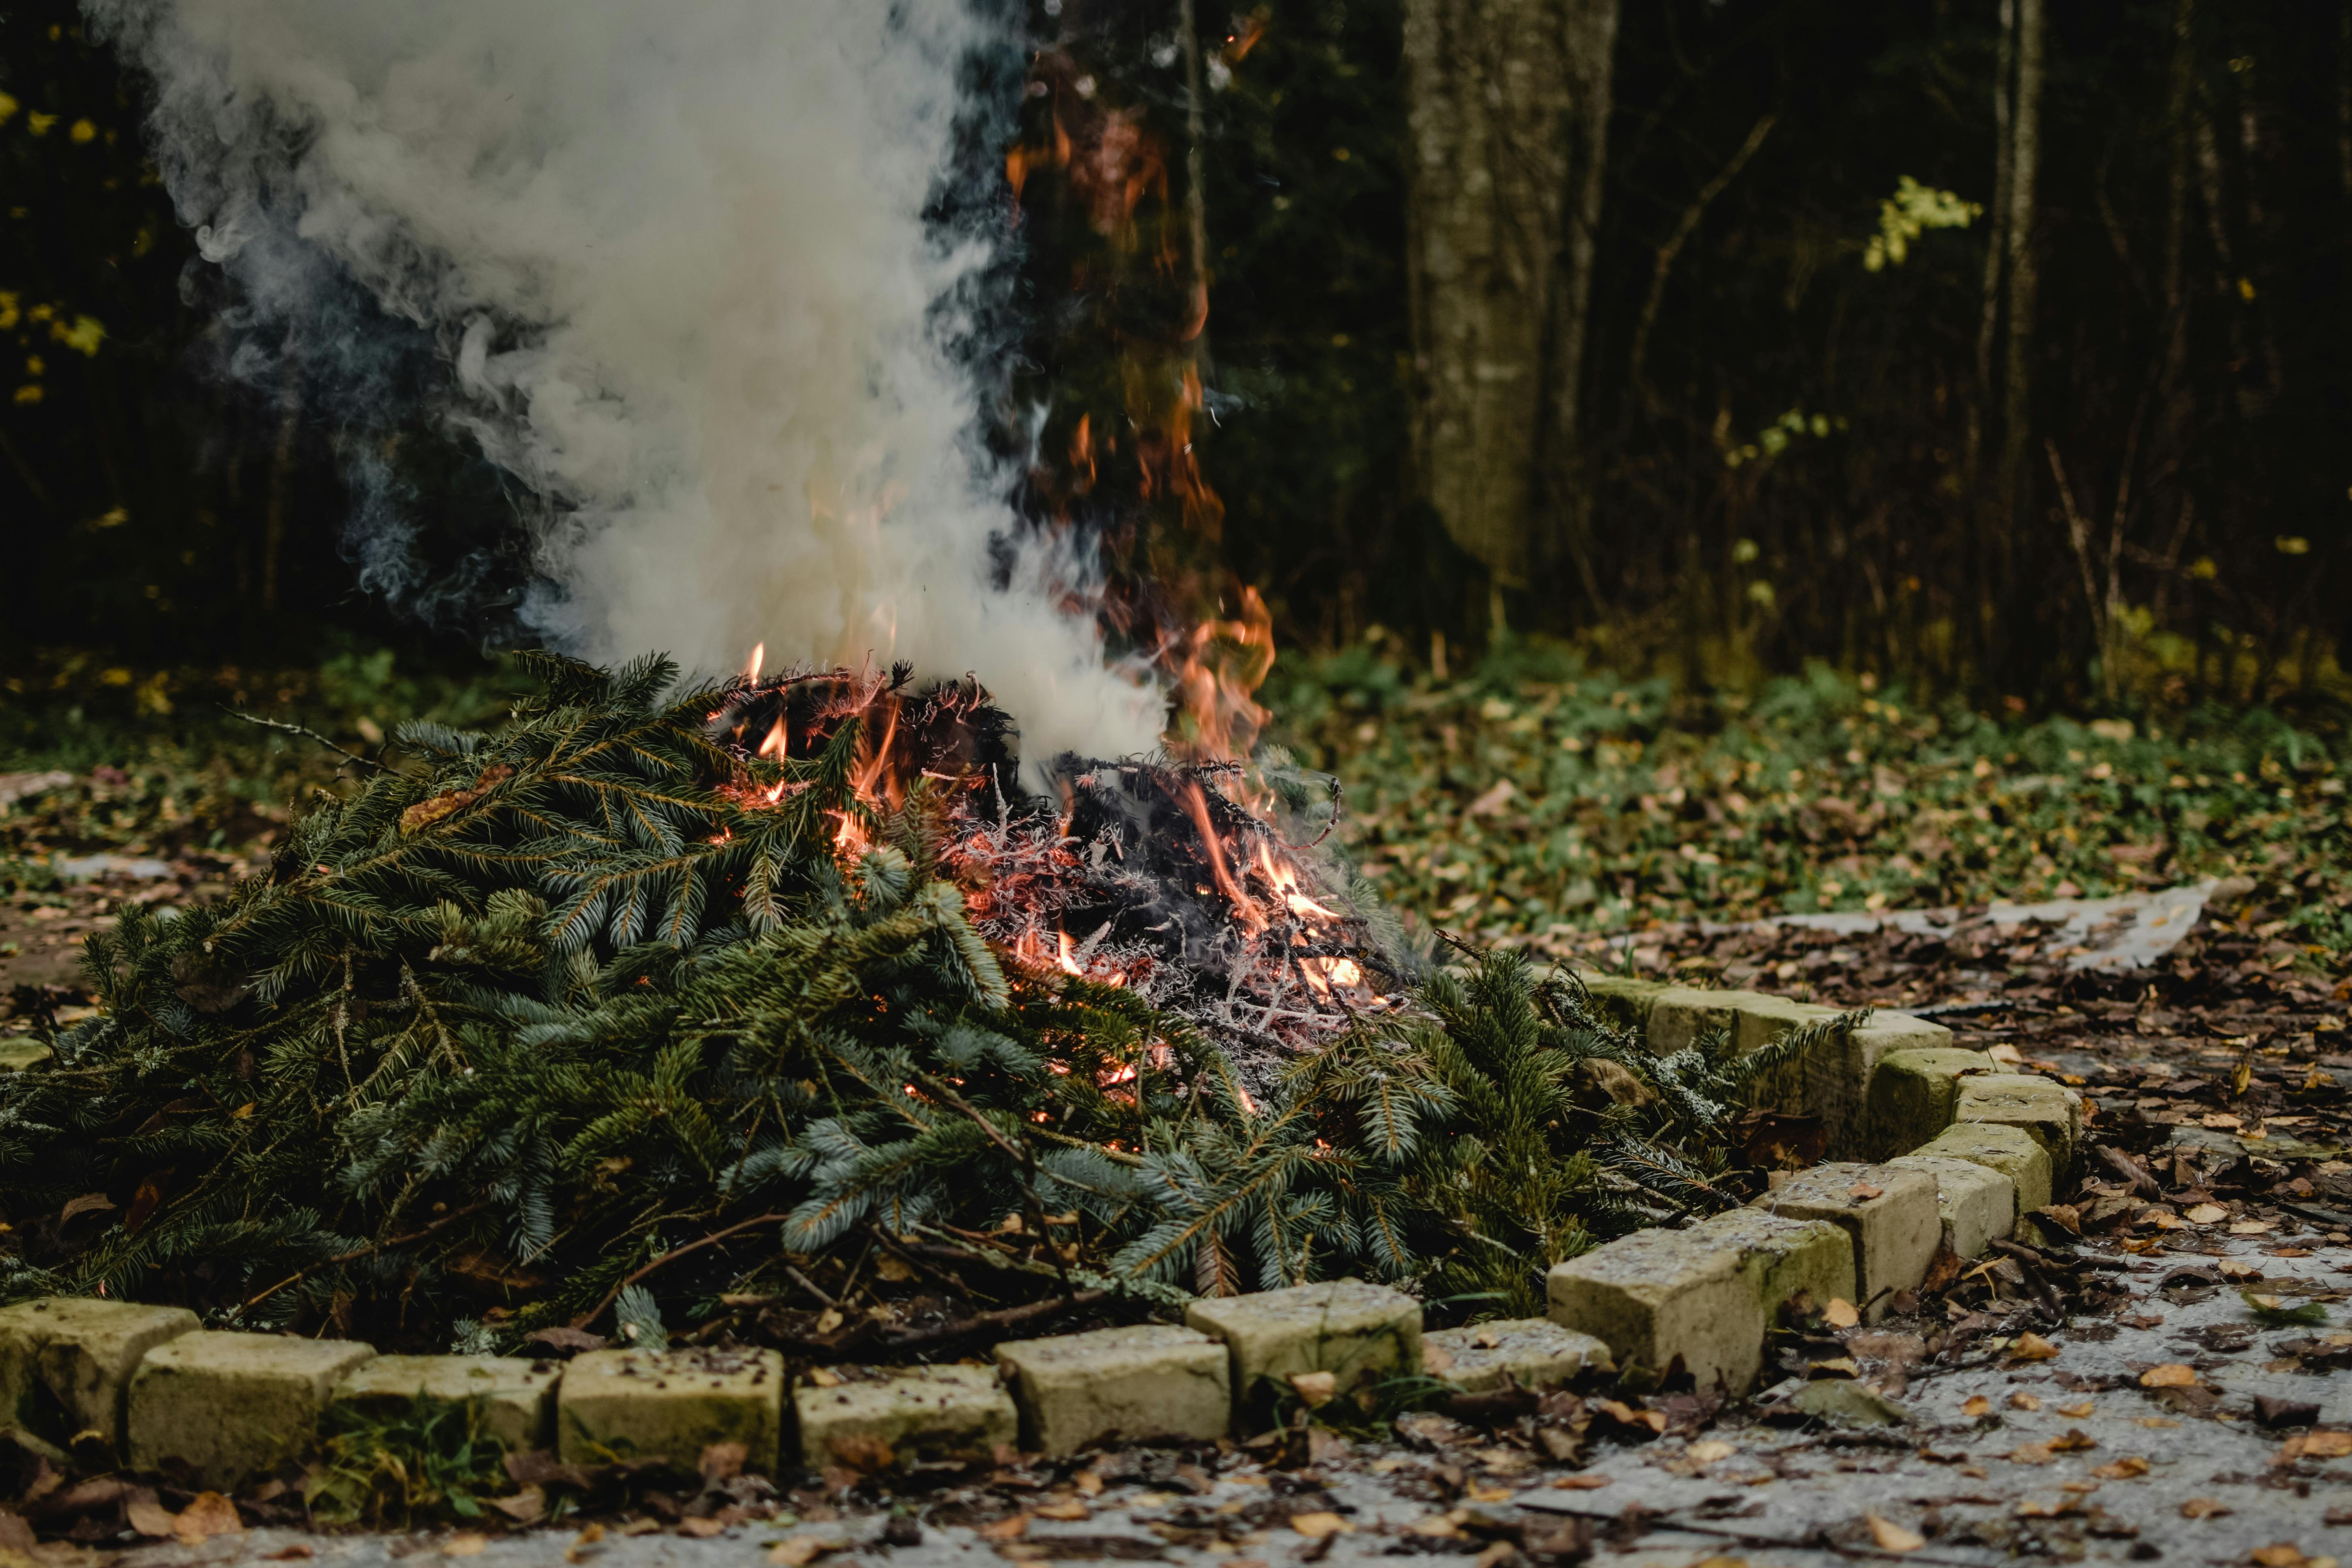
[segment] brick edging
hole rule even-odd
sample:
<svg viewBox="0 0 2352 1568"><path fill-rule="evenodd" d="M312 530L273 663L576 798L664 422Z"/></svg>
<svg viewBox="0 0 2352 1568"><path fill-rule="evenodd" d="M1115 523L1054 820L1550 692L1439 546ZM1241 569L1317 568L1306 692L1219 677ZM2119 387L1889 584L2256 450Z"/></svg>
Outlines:
<svg viewBox="0 0 2352 1568"><path fill-rule="evenodd" d="M1784 1301L1800 1293L1881 1311L1889 1294L1918 1286L1939 1246L1973 1257L2048 1202L2081 1137L2080 1096L2049 1079L2001 1072L1988 1056L1953 1047L1949 1030L1901 1013L1882 1013L1761 1087L1768 1103L1822 1119L1835 1161L1800 1173L1750 1206L1676 1230L1643 1230L1555 1266L1548 1277L1549 1317L1423 1334L1420 1303L1392 1289L1349 1279L1193 1303L1182 1327L1147 1324L1000 1345L994 1364L820 1372L788 1389L782 1356L766 1350L596 1351L562 1364L493 1356L382 1356L365 1343L205 1330L187 1310L64 1297L0 1308L0 1425L64 1446L97 1435L134 1468L184 1465L195 1481L226 1490L307 1450L330 1405L404 1403L418 1393L483 1399L490 1431L515 1448L551 1447L567 1463L661 1457L690 1468L708 1445L742 1443L751 1468L820 1468L845 1455L931 1459L1024 1447L1064 1455L1112 1438L1209 1440L1260 1430L1276 1394L1316 1405L1399 1372L1430 1372L1468 1388L1559 1383L1584 1370L1683 1365L1703 1383L1744 1393L1760 1370L1767 1331ZM1756 994L1586 976L1592 996L1664 1055L1720 1023L1745 1051L1834 1010Z"/></svg>

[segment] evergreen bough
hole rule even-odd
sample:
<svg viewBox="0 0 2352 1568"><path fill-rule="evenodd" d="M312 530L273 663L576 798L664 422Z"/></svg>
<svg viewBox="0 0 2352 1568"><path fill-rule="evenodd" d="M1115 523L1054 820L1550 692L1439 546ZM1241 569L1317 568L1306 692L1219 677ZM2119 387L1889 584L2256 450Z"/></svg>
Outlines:
<svg viewBox="0 0 2352 1568"><path fill-rule="evenodd" d="M404 726L401 765L303 810L268 869L216 902L167 917L128 905L85 960L101 1014L56 1036L54 1062L0 1080L0 1190L16 1250L0 1254L0 1298L59 1291L190 1302L218 1322L256 1329L329 1323L391 1343L495 1345L569 1321L661 1333L660 1296L695 1300L832 1248L1012 1227L1066 1244L1029 1262L1041 1292L1081 1281L1143 1297L1269 1287L1353 1270L1408 1281L1488 1313L1539 1311L1544 1268L1612 1233L1736 1203L1727 1150L1745 1085L1853 1017L1833 1019L1741 1059L1719 1035L1661 1060L1605 1021L1573 981L1538 979L1517 955L1492 954L1429 980L1414 1005L1295 1064L1276 1104L1255 1105L1213 1048L1122 989L1006 969L940 873L947 802L920 784L901 808L879 811L852 789L855 719L810 760L746 760L708 734L723 687L678 688L672 665L651 658L613 673L544 654L531 659L541 688L495 735ZM1610 1062L1643 1091L1595 1102L1580 1067ZM470 1326L487 1298L510 1306L496 1334ZM846 865L836 844L847 822L873 847Z"/></svg>

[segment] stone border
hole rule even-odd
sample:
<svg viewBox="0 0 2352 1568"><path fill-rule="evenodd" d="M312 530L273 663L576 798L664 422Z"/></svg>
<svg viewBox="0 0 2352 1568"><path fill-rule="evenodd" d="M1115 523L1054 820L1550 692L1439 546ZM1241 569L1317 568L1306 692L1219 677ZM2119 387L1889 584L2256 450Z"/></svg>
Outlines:
<svg viewBox="0 0 2352 1568"><path fill-rule="evenodd" d="M100 1440L142 1469L184 1465L200 1483L229 1490L308 1448L331 1405L375 1406L417 1394L484 1397L491 1429L514 1447L552 1448L568 1463L662 1459L691 1470L709 1444L742 1444L751 1468L994 1456L1014 1446L1061 1456L1114 1439L1213 1440L1260 1431L1276 1407L1324 1405L1402 1372L1445 1376L1465 1390L1554 1384L1587 1370L1685 1368L1704 1385L1742 1394L1756 1381L1773 1320L1791 1300L1841 1300L1875 1317L1895 1293L1919 1287L1940 1251L1974 1258L2049 1202L2081 1139L2081 1097L2047 1079L2002 1072L1985 1054L1953 1048L1948 1029L1901 1013L1884 1013L1759 1086L1760 1102L1822 1120L1835 1161L1793 1175L1749 1206L1678 1229L1643 1230L1552 1267L1548 1317L1423 1334L1421 1304L1399 1290L1350 1279L1192 1303L1183 1327L1149 1325L1007 1342L987 1364L818 1372L789 1389L782 1357L771 1350L598 1351L564 1364L489 1356L382 1356L363 1343L203 1330L188 1310L85 1299L46 1299L0 1310L0 1425L60 1447ZM1587 976L1593 998L1666 1055L1718 1024L1747 1051L1834 1010L1754 993Z"/></svg>

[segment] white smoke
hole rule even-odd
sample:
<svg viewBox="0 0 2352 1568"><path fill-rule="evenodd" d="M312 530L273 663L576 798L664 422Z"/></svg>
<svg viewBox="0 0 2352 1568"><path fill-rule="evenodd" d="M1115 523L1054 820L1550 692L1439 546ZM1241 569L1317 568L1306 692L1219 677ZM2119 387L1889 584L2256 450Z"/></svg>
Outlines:
<svg viewBox="0 0 2352 1568"><path fill-rule="evenodd" d="M977 674L1021 724L1027 756L1140 752L1158 739L1159 693L1105 665L1091 618L1057 610L1051 595L1077 563L1016 558L1009 591L991 590L990 539L1012 529L1002 475L974 458L975 393L942 345L959 324L938 314L989 260L984 246L942 247L921 214L950 153L960 58L981 38L960 0L90 0L88 8L159 80L158 156L182 212L263 319L301 329L324 285L349 279L442 345L441 412L548 502L536 563L548 584L524 614L554 644L602 660L662 647L705 672L734 668L761 640L770 664L911 661L923 675ZM364 343L314 344L346 363L365 360Z"/></svg>

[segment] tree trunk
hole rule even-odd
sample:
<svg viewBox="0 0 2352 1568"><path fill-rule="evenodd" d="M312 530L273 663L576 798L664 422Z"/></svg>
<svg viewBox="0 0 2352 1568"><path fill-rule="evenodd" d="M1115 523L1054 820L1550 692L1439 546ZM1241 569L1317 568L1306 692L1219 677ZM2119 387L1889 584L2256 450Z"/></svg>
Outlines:
<svg viewBox="0 0 2352 1568"><path fill-rule="evenodd" d="M2032 353L2037 278L2032 243L2039 142L2039 110L2043 75L2044 0L2017 0L2016 79L2011 142L2009 216L2006 227L2007 334L2003 395L2003 453L2000 473L2000 501L2007 510L2008 568L2012 570L2017 544L2031 530L2032 481L2029 462L2032 415Z"/></svg>
<svg viewBox="0 0 2352 1568"><path fill-rule="evenodd" d="M1550 560L1577 552L1576 513L1564 504L1556 476L1574 473L1585 333L1601 183L1618 0L1407 0L1403 37L1410 125L1409 268L1418 386L1413 453L1419 485L1456 542L1487 570L1490 624L1500 629L1504 590L1522 590Z"/></svg>

